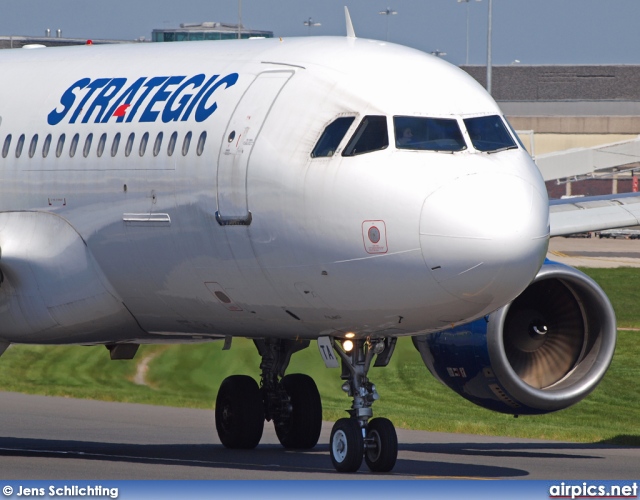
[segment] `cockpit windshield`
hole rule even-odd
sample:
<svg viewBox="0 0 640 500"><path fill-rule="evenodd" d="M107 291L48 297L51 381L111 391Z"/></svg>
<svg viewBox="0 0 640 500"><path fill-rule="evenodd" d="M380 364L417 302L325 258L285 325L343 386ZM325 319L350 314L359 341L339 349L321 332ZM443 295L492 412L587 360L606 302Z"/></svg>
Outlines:
<svg viewBox="0 0 640 500"><path fill-rule="evenodd" d="M438 151L451 152L461 151L466 149L466 145L459 126L457 120L445 118L435 118L404 116L394 116L395 140L397 149Z"/></svg>
<svg viewBox="0 0 640 500"><path fill-rule="evenodd" d="M347 117L339 117L326 127L324 131L311 154L311 158L324 157L332 157L349 128L355 119L352 115Z"/></svg>
<svg viewBox="0 0 640 500"><path fill-rule="evenodd" d="M487 116L463 119L474 148L482 152L493 153L509 149L517 149L518 147L516 143L508 131L503 121L500 116L495 115L491 116Z"/></svg>
<svg viewBox="0 0 640 500"><path fill-rule="evenodd" d="M387 124L387 118L383 116L370 115L365 116L349 141L341 156L349 157L381 150L386 149L389 143Z"/></svg>

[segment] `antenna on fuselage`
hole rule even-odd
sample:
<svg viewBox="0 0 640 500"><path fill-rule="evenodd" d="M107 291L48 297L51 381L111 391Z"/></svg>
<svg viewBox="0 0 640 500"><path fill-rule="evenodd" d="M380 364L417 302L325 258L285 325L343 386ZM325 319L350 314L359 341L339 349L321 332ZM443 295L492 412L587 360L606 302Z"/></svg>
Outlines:
<svg viewBox="0 0 640 500"><path fill-rule="evenodd" d="M347 33L347 37L350 38L356 38L355 32L348 8L347 6L344 7L345 11L346 25Z"/></svg>

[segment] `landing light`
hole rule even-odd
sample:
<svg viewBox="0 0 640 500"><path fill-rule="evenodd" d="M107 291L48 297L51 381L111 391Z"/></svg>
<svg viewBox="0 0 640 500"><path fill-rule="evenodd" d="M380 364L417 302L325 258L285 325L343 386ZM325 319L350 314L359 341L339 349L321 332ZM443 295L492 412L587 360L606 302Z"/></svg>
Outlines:
<svg viewBox="0 0 640 500"><path fill-rule="evenodd" d="M349 340L345 340L342 342L342 346L345 352L347 352L347 353L352 351L354 347L354 345L353 341Z"/></svg>
<svg viewBox="0 0 640 500"><path fill-rule="evenodd" d="M349 332L350 333L346 333L345 336L347 339L351 339L355 337L355 333Z"/></svg>

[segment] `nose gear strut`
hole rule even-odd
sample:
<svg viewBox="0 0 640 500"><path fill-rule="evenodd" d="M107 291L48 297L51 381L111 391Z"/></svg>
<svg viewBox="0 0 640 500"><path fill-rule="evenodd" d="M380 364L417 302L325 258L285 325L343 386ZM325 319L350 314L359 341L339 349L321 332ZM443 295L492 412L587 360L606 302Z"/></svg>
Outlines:
<svg viewBox="0 0 640 500"><path fill-rule="evenodd" d="M363 458L372 472L388 472L395 466L398 448L396 431L391 421L385 418L373 418L372 403L380 398L376 388L367 377L374 356L378 355L374 366L385 366L389 363L397 338L376 340L366 339L353 339L354 348L348 351L336 340L332 339L332 346L342 360L342 372L341 379L346 380L341 387L353 400L351 409L347 410L351 417L340 419L334 424L331 434L330 443L331 458L335 468L340 472L355 472L360 468Z"/></svg>

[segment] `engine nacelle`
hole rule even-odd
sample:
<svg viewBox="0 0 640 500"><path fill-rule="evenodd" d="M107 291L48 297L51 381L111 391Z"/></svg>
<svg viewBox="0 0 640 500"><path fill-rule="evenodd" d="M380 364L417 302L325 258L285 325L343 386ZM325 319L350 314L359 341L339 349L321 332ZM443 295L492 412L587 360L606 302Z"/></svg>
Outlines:
<svg viewBox="0 0 640 500"><path fill-rule="evenodd" d="M471 402L488 409L509 414L542 414L566 408L582 400L598 385L609 366L614 353L616 338L616 325L615 314L609 300L598 284L579 270L547 260L534 280L524 292L511 303L485 317L468 324L443 331L413 338L414 342L430 372L443 383Z"/></svg>

